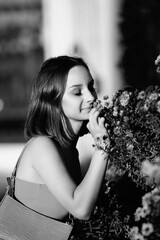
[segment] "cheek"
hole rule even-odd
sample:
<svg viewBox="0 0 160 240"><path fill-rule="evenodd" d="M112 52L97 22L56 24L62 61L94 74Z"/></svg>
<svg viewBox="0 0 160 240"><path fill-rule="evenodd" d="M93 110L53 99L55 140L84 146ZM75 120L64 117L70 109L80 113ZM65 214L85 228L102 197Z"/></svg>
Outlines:
<svg viewBox="0 0 160 240"><path fill-rule="evenodd" d="M79 109L81 104L81 100L79 98L70 96L71 97L64 97L62 100L62 107L65 112L67 109L71 111L71 110L76 109L78 110Z"/></svg>
<svg viewBox="0 0 160 240"><path fill-rule="evenodd" d="M78 111L78 106L75 100L76 99L68 98L64 98L62 101L62 107L65 114L65 115L69 117L71 114L72 116L77 109Z"/></svg>

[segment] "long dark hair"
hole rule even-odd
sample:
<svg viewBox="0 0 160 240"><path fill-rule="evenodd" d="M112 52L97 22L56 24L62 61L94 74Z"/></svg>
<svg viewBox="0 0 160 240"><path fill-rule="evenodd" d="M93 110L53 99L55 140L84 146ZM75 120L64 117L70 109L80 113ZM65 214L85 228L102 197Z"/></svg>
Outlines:
<svg viewBox="0 0 160 240"><path fill-rule="evenodd" d="M55 139L61 146L65 147L69 147L71 142L75 137L74 133L68 118L65 115L62 108L62 99L65 91L68 74L69 70L75 66L84 66L89 72L89 68L82 58L66 56L58 56L60 57L51 58L45 61L40 68L36 77L32 90L31 98L24 130L25 137L27 140L33 137L40 136L38 135L48 136ZM84 133L86 132L85 121L82 127ZM82 130L81 133L82 136Z"/></svg>

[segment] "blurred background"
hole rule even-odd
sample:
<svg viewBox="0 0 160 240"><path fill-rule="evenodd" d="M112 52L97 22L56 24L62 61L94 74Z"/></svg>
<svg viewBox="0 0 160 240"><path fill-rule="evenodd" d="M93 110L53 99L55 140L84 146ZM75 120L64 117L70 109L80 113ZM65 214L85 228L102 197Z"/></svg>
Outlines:
<svg viewBox="0 0 160 240"><path fill-rule="evenodd" d="M159 80L156 74L156 70L154 62L160 51L160 0L53 0L0 0L0 199L3 195L5 190L6 176L10 175L15 165L19 155L25 143L23 132L24 123L30 96L32 83L38 69L41 63L48 58L60 55L77 55L83 57L88 64L97 86L99 98L105 95L111 96L117 90L126 86L130 86L138 88L143 88L152 84L159 84ZM86 139L79 141L78 148L83 150L80 156L82 162L89 158L92 149L86 143L92 141L87 134Z"/></svg>

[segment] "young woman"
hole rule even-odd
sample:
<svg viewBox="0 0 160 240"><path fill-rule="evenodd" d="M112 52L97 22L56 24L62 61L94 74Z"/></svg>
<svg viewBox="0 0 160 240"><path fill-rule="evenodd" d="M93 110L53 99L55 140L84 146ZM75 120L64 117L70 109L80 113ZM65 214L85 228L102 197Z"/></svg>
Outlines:
<svg viewBox="0 0 160 240"><path fill-rule="evenodd" d="M95 141L95 145L99 144L103 148L103 140L107 133L104 124L104 119L99 117L99 111L93 107L93 103L97 98L96 92L94 88L94 81L87 65L81 58L65 56L61 56L46 60L40 69L34 83L28 114L25 126L25 135L29 141L23 153L16 173L15 190L15 195L18 200L30 208L46 216L63 221L65 221L69 213L79 219L89 219L97 198L105 172L106 166L107 153L99 148L95 148L91 162L87 172L82 179L81 168L76 147L78 138L88 129Z"/></svg>

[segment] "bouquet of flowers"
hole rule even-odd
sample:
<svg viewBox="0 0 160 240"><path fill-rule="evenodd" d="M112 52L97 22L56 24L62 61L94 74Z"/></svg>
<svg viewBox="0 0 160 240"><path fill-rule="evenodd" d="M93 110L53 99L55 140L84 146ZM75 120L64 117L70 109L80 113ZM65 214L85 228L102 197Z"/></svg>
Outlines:
<svg viewBox="0 0 160 240"><path fill-rule="evenodd" d="M101 116L105 117L105 123L108 130L110 140L109 157L110 162L117 170L117 174L122 175L127 171L128 174L137 185L140 185L145 188L146 184L150 183L148 176L141 171L143 161L147 160L152 163L155 163L160 156L160 87L158 86L151 86L146 89L142 91L135 90L129 89L121 90L117 91L113 97L112 102L108 101L105 97L104 105L99 101L97 105L101 112Z"/></svg>
<svg viewBox="0 0 160 240"><path fill-rule="evenodd" d="M140 204L142 196L154 186L155 182L154 176L151 182L151 179L146 171L142 171L142 165L144 169L146 164L143 163L153 164L157 163L160 158L160 87L156 86L152 86L143 91L127 89L117 91L113 97L112 101L105 97L104 103L97 101L96 106L100 110L101 114L105 119L105 124L108 131L110 140L109 155L110 166L106 172L106 177L103 184L95 210L88 221L82 221L76 220L75 225L76 233L73 232L72 239L76 240L89 239L106 239L111 240L130 239L131 234L129 229L135 224L134 213Z"/></svg>
<svg viewBox="0 0 160 240"><path fill-rule="evenodd" d="M98 101L94 104L100 111L100 116L104 117L105 121L105 125L108 131L110 143L108 150L109 154L109 166L106 172L106 176L94 211L91 217L88 221L83 221L75 220L75 233L74 231L70 239L79 240L85 239L92 240L119 240L123 239L138 240L156 240L160 239L160 86L151 86L146 89L142 90L127 88L116 92L110 101L108 97L104 97L104 101ZM157 72L160 72L160 57L158 57L155 62L158 65ZM108 145L106 140L105 150ZM139 207L142 202L142 207Z"/></svg>

